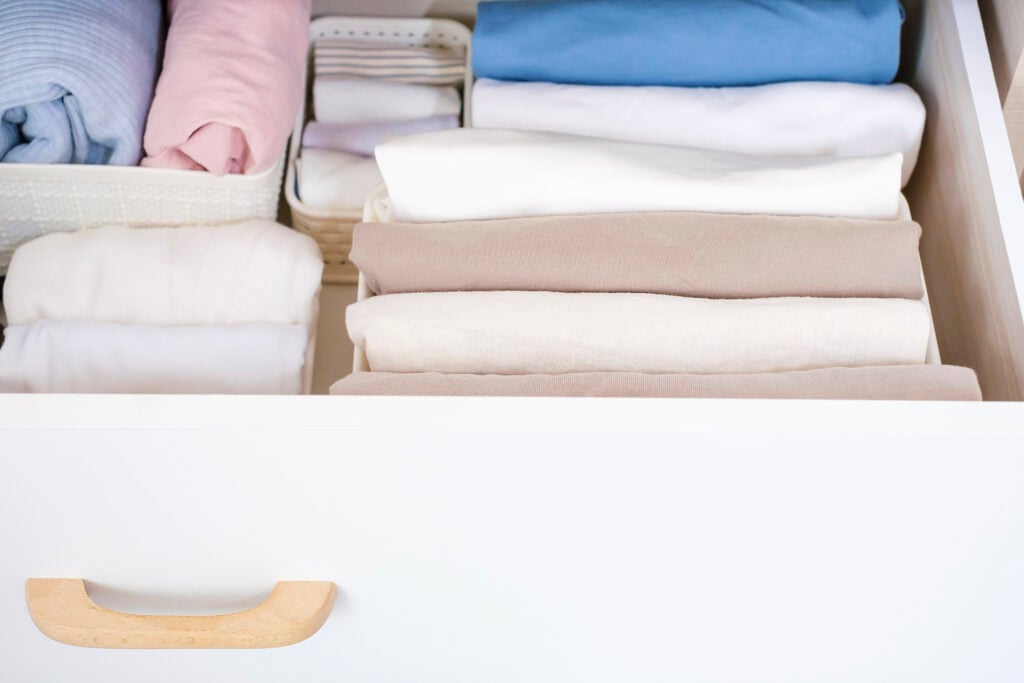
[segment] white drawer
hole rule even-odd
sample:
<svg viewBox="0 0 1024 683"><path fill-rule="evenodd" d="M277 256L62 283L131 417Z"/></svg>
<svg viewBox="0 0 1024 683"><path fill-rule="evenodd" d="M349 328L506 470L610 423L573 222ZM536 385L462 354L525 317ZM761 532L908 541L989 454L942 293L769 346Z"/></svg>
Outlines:
<svg viewBox="0 0 1024 683"><path fill-rule="evenodd" d="M1 680L23 682L219 681L422 682L706 681L1017 682L1024 670L1019 634L1024 631L1024 496L1024 428L1016 405L866 405L856 409L857 430L838 406L781 402L584 400L574 407L556 399L515 403L427 399L372 400L307 398L288 429L268 428L291 409L281 399L241 406L235 400L102 398L94 407L118 418L75 420L75 403L59 401L57 420L89 427L12 429L4 434L0 586ZM101 605L133 611L226 611L253 605L280 579L334 581L338 603L321 631L295 646L270 650L103 650L69 647L46 639L30 623L23 597L24 579L30 577L87 577Z"/></svg>
<svg viewBox="0 0 1024 683"><path fill-rule="evenodd" d="M639 400L0 396L0 680L26 683L164 681L494 681L681 681L1006 682L1023 680L1024 577L1024 403L957 404ZM1024 394L1024 329L1018 297L1024 284L1024 210L976 4L971 0L909 1L907 75L929 105L930 117L921 164L907 195L924 230L923 255L943 360L976 368L989 398L1020 400ZM320 632L295 646L271 650L98 650L59 645L36 631L25 608L24 581L31 577L84 577L101 605L135 611L227 611L254 604L280 579L328 580L338 584L338 604Z"/></svg>

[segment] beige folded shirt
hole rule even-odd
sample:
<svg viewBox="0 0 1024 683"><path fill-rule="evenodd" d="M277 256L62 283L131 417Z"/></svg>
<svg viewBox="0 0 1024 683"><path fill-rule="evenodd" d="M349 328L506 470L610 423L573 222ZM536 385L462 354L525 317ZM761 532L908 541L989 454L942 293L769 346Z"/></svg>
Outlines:
<svg viewBox="0 0 1024 683"><path fill-rule="evenodd" d="M818 217L791 217L678 212L579 215L436 223L377 223L356 225L351 257L375 293L494 290L652 293L711 298L753 298L798 296L920 299L923 295L919 251L920 227L911 221L882 221Z"/></svg>
<svg viewBox="0 0 1024 683"><path fill-rule="evenodd" d="M334 395L454 396L609 397L809 399L866 400L923 400L980 401L981 393L975 373L970 369L952 366L922 365L884 367L838 368L769 374L705 375L681 374L591 373L510 376L426 373L393 373L371 372L355 373L334 384L329 392Z"/></svg>

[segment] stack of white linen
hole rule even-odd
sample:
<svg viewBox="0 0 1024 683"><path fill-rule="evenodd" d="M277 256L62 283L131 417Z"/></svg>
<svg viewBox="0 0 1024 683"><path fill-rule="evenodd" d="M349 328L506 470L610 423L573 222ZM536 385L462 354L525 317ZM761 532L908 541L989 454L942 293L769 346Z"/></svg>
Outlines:
<svg viewBox="0 0 1024 683"><path fill-rule="evenodd" d="M229 225L142 229L115 227L46 235L17 249L3 289L9 325L0 352L0 391L83 393L195 393L298 394L308 389L310 339L315 329L323 260L314 241L271 221L257 219Z"/></svg>

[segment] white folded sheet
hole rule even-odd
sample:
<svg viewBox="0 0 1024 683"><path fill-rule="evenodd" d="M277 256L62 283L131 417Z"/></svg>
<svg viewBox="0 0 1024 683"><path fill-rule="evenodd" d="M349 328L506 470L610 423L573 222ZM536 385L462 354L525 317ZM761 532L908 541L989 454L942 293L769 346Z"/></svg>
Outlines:
<svg viewBox="0 0 1024 683"><path fill-rule="evenodd" d="M859 157L903 153L903 186L908 182L918 159L926 115L924 106L916 91L904 84L876 86L835 82L796 82L733 88L695 88L573 85L537 82L513 82L479 79L473 87L473 123L474 127L558 132L627 141L683 146L743 153L784 156Z"/></svg>
<svg viewBox="0 0 1024 683"><path fill-rule="evenodd" d="M371 79L355 79L324 76L315 78L313 86L313 99L315 119L322 122L354 124L376 121L394 121L460 114L462 106L460 94L454 87L391 82Z"/></svg>
<svg viewBox="0 0 1024 683"><path fill-rule="evenodd" d="M252 324L231 326L171 327L76 321L42 320L27 326L8 326L0 353L0 392L195 394L300 394L308 333L303 325Z"/></svg>
<svg viewBox="0 0 1024 683"><path fill-rule="evenodd" d="M397 138L377 146L376 156L391 199L394 220L412 222L468 220L582 213L612 213L640 211L689 211L834 216L888 220L896 218L900 204L902 158L900 154L864 158L832 159L761 156L608 140L556 133L481 129L456 129Z"/></svg>
<svg viewBox="0 0 1024 683"><path fill-rule="evenodd" d="M740 300L711 300L647 294L575 294L540 292L461 292L400 294L372 297L347 308L347 327L354 344L364 350L372 371L515 374L619 371L649 373L758 373L836 367L924 364L930 335L930 318L924 302L898 299L840 299L784 298Z"/></svg>
<svg viewBox="0 0 1024 683"><path fill-rule="evenodd" d="M315 209L361 210L367 196L383 181L375 159L363 157L343 152L323 149L303 148L300 158L296 160L296 166L299 197L304 204Z"/></svg>
<svg viewBox="0 0 1024 683"><path fill-rule="evenodd" d="M312 324L316 317L323 261L314 240L269 220L255 219L235 224L172 228L142 228L106 227L70 233L53 233L20 246L12 259L4 288L4 300L11 325L26 325L41 319L72 319L156 325L220 325L246 323Z"/></svg>

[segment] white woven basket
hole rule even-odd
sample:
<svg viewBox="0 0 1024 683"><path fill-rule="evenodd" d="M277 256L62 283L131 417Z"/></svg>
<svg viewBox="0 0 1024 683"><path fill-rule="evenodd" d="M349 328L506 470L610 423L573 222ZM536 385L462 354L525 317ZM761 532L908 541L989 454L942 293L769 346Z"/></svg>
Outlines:
<svg viewBox="0 0 1024 683"><path fill-rule="evenodd" d="M444 19L349 17L322 17L310 23L310 48L315 40L337 38L359 42L441 47L464 46L466 50L466 74L463 91L463 125L470 125L471 90L473 80L470 49L472 32L461 23ZM316 209L306 206L297 195L295 162L300 152L303 129L310 116L310 82L307 74L306 90L307 96L297 118L293 132L285 183L285 196L291 211L291 226L314 238L320 246L325 262L324 283L351 284L356 282L359 271L347 260L351 248L353 227L362 217L362 210L345 211Z"/></svg>
<svg viewBox="0 0 1024 683"><path fill-rule="evenodd" d="M258 175L229 175L220 177L204 172L118 166L72 165L0 164L0 274L5 273L14 249L21 244L44 234L118 224L140 227L227 223L257 217L274 219L277 214L284 156L272 168Z"/></svg>

